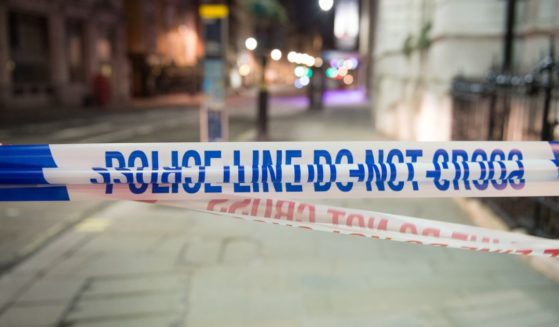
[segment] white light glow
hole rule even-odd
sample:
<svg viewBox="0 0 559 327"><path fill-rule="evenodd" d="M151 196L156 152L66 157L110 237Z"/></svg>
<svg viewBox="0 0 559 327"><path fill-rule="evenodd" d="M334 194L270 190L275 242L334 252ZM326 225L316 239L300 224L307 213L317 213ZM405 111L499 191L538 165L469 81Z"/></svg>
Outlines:
<svg viewBox="0 0 559 327"><path fill-rule="evenodd" d="M304 54L303 57L303 63L307 66L311 67L314 66L315 62L315 58L314 57L307 54Z"/></svg>
<svg viewBox="0 0 559 327"><path fill-rule="evenodd" d="M301 84L301 85L306 86L310 83L310 80L308 76L304 76L299 79L299 80Z"/></svg>
<svg viewBox="0 0 559 327"><path fill-rule="evenodd" d="M300 53L296 53L294 58L295 63L299 64L303 64L304 62L304 54Z"/></svg>
<svg viewBox="0 0 559 327"><path fill-rule="evenodd" d="M307 68L306 68L302 66L296 66L294 70L294 75L298 77L301 77L307 74Z"/></svg>
<svg viewBox="0 0 559 327"><path fill-rule="evenodd" d="M357 0L339 0L336 4L336 13L334 19L334 34L336 38L336 43L337 47L344 50L348 50L353 48L356 46L357 38L359 31L359 9Z"/></svg>
<svg viewBox="0 0 559 327"><path fill-rule="evenodd" d="M291 50L288 54L287 58L290 63L296 62L295 61L297 54L296 52L292 51Z"/></svg>
<svg viewBox="0 0 559 327"><path fill-rule="evenodd" d="M319 7L324 11L328 11L333 7L334 1L332 0L319 0L318 3L319 3Z"/></svg>
<svg viewBox="0 0 559 327"><path fill-rule="evenodd" d="M277 49L275 49L271 51L271 58L275 61L279 61L281 59L282 55L282 54L281 50Z"/></svg>
<svg viewBox="0 0 559 327"><path fill-rule="evenodd" d="M252 51L256 49L258 44L256 39L252 37L250 37L245 40L245 46L247 49Z"/></svg>
<svg viewBox="0 0 559 327"><path fill-rule="evenodd" d="M250 66L248 64L244 64L239 67L239 74L244 77L245 76L249 75L251 70Z"/></svg>

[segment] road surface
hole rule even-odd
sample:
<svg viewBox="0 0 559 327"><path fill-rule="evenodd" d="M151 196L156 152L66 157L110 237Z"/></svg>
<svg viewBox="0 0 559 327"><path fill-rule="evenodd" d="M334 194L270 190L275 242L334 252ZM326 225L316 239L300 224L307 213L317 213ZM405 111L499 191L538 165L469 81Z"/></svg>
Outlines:
<svg viewBox="0 0 559 327"><path fill-rule="evenodd" d="M517 257L420 246L264 225L146 204L126 202L79 202L75 203L51 203L1 204L0 209L0 248L4 262L18 263L4 272L0 282L0 326L331 326L350 325L409 326L551 326L559 325L559 285L537 273ZM196 141L198 137L198 111L190 109L104 115L2 131L3 139L13 143L46 143ZM372 130L368 110L361 108L331 108L319 113L307 113L295 102L275 106L271 126L271 140L378 140L383 138ZM350 200L328 201L335 205L383 211L468 224L468 215L451 199ZM232 119L232 140L250 140L254 135L251 110L241 101ZM17 262L18 251L25 251L25 260Z"/></svg>

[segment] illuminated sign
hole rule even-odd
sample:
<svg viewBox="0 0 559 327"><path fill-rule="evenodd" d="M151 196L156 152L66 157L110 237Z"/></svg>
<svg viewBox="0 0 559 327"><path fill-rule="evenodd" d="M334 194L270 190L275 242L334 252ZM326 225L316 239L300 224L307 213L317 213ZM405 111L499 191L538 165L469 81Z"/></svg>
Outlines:
<svg viewBox="0 0 559 327"><path fill-rule="evenodd" d="M359 6L357 0L338 0L336 3L334 23L334 31L336 47L342 50L355 50L357 43L357 39L359 31Z"/></svg>

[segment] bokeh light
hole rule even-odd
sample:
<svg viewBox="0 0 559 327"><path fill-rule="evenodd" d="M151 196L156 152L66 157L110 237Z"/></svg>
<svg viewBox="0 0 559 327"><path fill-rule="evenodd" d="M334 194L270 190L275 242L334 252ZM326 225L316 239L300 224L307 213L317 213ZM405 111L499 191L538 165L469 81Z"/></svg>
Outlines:
<svg viewBox="0 0 559 327"><path fill-rule="evenodd" d="M324 11L328 11L333 7L334 1L332 0L319 0L318 3L319 3L319 7Z"/></svg>
<svg viewBox="0 0 559 327"><path fill-rule="evenodd" d="M247 64L242 64L239 68L239 74L244 77L250 74L251 70L250 66Z"/></svg>
<svg viewBox="0 0 559 327"><path fill-rule="evenodd" d="M282 55L282 54L281 50L277 49L273 49L270 54L272 59L275 61L279 61L281 59Z"/></svg>
<svg viewBox="0 0 559 327"><path fill-rule="evenodd" d="M252 51L256 49L258 44L258 43L256 39L252 37L250 37L245 40L245 46L247 49Z"/></svg>

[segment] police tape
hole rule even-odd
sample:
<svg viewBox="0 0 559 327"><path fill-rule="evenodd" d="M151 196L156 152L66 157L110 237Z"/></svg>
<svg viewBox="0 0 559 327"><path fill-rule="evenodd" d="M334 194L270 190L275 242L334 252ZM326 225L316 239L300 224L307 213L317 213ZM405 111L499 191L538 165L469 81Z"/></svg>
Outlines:
<svg viewBox="0 0 559 327"><path fill-rule="evenodd" d="M559 196L559 142L291 142L248 143L195 143L20 145L0 146L0 201L59 200L74 200L93 195L108 199L153 200L187 200L212 199L219 195L223 197L271 195L276 198L364 198L377 197L534 196Z"/></svg>
<svg viewBox="0 0 559 327"><path fill-rule="evenodd" d="M184 208L255 221L315 230L412 243L498 253L558 257L559 241L462 225L362 210L348 209L289 200L293 198L451 197L456 196L559 196L559 142L363 142L279 143L203 143L47 145L19 146L0 146L0 201L66 201L84 199L134 200Z"/></svg>
<svg viewBox="0 0 559 327"><path fill-rule="evenodd" d="M410 243L493 253L533 256L559 257L559 241L535 237L517 233L499 231L465 225L370 211L343 208L289 200L285 200L257 198L242 198L187 201L151 201L149 202L169 206L183 208L246 220L334 233Z"/></svg>

